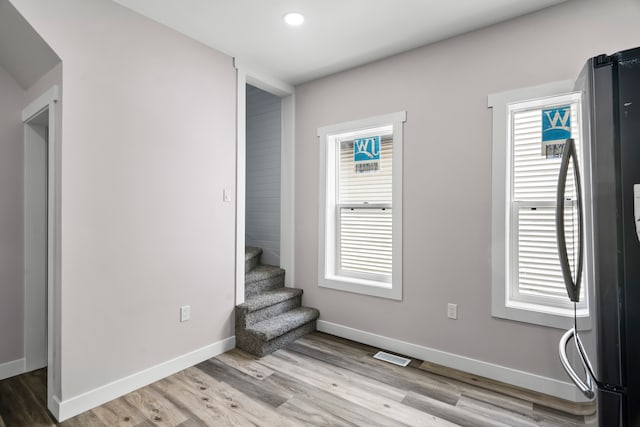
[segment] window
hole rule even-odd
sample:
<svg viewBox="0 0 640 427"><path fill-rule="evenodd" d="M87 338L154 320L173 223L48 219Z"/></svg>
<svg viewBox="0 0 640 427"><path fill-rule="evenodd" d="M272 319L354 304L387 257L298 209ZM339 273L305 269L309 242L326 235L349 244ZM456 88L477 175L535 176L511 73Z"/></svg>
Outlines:
<svg viewBox="0 0 640 427"><path fill-rule="evenodd" d="M566 293L558 258L555 219L556 193L562 145L554 145L562 141L550 141L549 148L542 141L543 115L556 121L570 119L571 136L575 141L581 167L585 151L582 142L581 115L581 93L571 91L571 81L551 84L493 95L489 96L489 106L493 108L494 118L492 204L492 262L493 266L492 289L492 310L493 316L561 328L570 327L575 310ZM570 261L577 255L577 219L575 205L576 196L573 180L567 180L565 216L567 243ZM577 308L577 316L588 317L587 278L585 274L583 281L581 300ZM588 182L588 171L581 168L583 182ZM558 108L565 110L567 115L555 115Z"/></svg>
<svg viewBox="0 0 640 427"><path fill-rule="evenodd" d="M357 121L327 126L319 129L321 184L320 195L319 286L358 293L400 300L402 296L402 138L402 125L407 113L401 112Z"/></svg>

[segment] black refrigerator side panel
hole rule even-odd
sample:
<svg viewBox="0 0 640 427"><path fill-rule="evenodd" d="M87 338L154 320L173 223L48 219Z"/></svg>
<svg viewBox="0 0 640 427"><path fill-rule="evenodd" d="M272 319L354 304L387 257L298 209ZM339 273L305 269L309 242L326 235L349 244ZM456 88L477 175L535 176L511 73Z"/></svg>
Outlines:
<svg viewBox="0 0 640 427"><path fill-rule="evenodd" d="M623 376L621 360L621 346L619 308L619 285L621 281L619 227L620 207L618 189L618 159L616 153L616 137L613 102L613 64L593 68L593 79L589 97L591 102L590 110L592 127L591 133L594 255L594 272L595 300L597 315L597 346L598 350L597 377L602 384L621 385Z"/></svg>
<svg viewBox="0 0 640 427"><path fill-rule="evenodd" d="M618 111L621 177L622 211L621 223L622 227L623 250L622 254L623 268L622 312L624 345L623 352L623 364L626 375L627 401L627 417L629 426L640 426L640 243L636 228L636 222L634 212L634 185L640 185L640 57L617 63L618 96L615 103Z"/></svg>
<svg viewBox="0 0 640 427"><path fill-rule="evenodd" d="M624 427L631 426L635 427L637 426L623 424L623 414L624 410L623 399L623 395L617 393L599 389L597 393L597 408L600 427Z"/></svg>

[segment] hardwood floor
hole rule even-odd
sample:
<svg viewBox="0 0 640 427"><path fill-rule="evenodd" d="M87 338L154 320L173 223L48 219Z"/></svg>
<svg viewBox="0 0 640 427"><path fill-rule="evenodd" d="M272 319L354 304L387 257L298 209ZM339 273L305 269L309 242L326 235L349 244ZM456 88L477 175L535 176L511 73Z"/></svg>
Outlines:
<svg viewBox="0 0 640 427"><path fill-rule="evenodd" d="M234 350L190 368L59 424L53 422L45 407L45 369L0 381L0 427L44 426L87 427L122 426L284 426L486 426L554 426L569 427L585 425L585 417L573 415L535 403L482 388L420 369L422 362L414 360L406 369L371 358L378 349L316 332L271 355L258 359L239 350ZM588 425L596 425L592 417L587 417Z"/></svg>

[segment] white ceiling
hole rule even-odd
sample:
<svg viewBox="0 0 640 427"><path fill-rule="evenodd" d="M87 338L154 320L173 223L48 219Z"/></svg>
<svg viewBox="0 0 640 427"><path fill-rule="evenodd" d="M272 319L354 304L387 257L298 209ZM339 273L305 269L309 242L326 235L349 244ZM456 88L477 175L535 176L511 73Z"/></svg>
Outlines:
<svg viewBox="0 0 640 427"><path fill-rule="evenodd" d="M401 52L561 3L566 0L279 0L113 0L118 3L238 59L247 68L291 84L296 84L360 65ZM297 11L306 15L305 25L296 28L286 26L281 18L289 11Z"/></svg>

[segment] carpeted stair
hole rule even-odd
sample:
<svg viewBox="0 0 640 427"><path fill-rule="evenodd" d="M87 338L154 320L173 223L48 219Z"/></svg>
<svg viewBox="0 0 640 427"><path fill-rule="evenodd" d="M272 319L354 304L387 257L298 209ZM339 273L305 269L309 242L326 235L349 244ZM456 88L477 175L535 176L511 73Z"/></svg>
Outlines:
<svg viewBox="0 0 640 427"><path fill-rule="evenodd" d="M246 247L245 260L245 302L236 307L236 344L238 348L260 357L264 356L285 346L302 336L315 330L319 313L317 309L301 306L302 289L284 288L284 281L285 271L278 267L260 264L262 249L254 247Z"/></svg>

